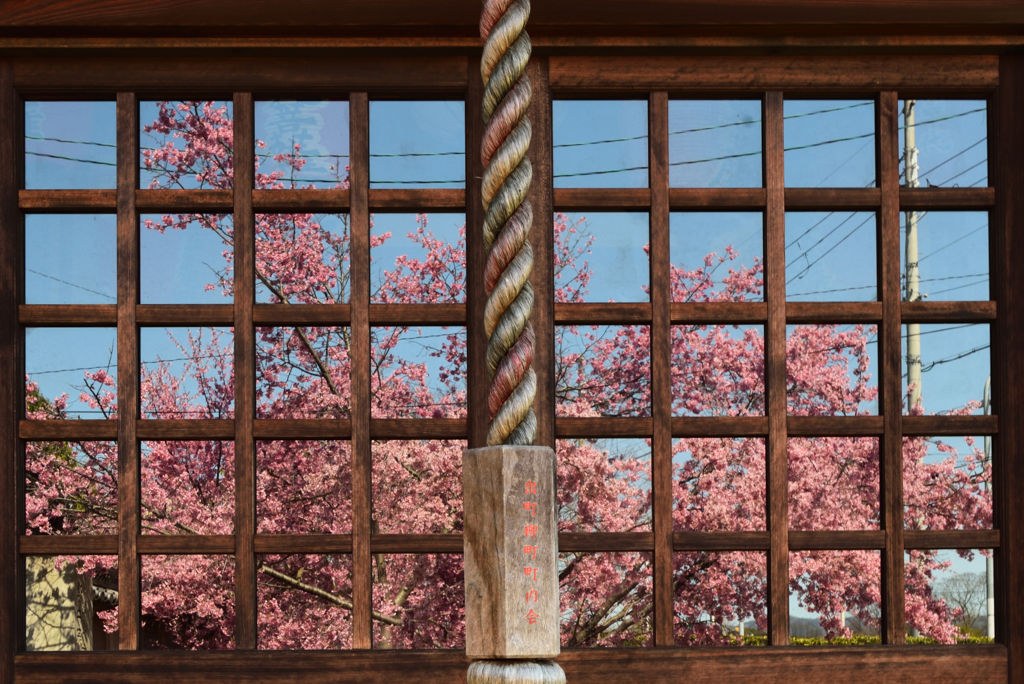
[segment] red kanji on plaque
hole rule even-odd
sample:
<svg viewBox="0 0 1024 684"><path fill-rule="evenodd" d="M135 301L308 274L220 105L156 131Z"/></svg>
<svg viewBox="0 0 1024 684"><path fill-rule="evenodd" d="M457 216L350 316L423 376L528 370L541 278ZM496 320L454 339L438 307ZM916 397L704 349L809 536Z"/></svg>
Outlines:
<svg viewBox="0 0 1024 684"><path fill-rule="evenodd" d="M531 480L527 480L525 484L525 494L537 494L536 486L537 488L537 483Z"/></svg>
<svg viewBox="0 0 1024 684"><path fill-rule="evenodd" d="M529 538L530 537L536 538L536 534L538 530L538 526L534 524L529 524L524 527L524 535Z"/></svg>
<svg viewBox="0 0 1024 684"><path fill-rule="evenodd" d="M523 505L524 510L531 510L531 516L536 517L536 510L539 503L533 502L524 502Z"/></svg>
<svg viewBox="0 0 1024 684"><path fill-rule="evenodd" d="M539 616L532 608L526 615L527 621L531 624L535 624Z"/></svg>
<svg viewBox="0 0 1024 684"><path fill-rule="evenodd" d="M536 581L537 572L538 568L525 567L525 576L532 576L533 580Z"/></svg>
<svg viewBox="0 0 1024 684"><path fill-rule="evenodd" d="M535 589L531 590L528 590L526 596L526 601L529 602L532 600L534 602L538 602L538 591Z"/></svg>
<svg viewBox="0 0 1024 684"><path fill-rule="evenodd" d="M523 549L524 553L528 555L532 554L532 557L535 561L537 552L540 547L537 546L524 545Z"/></svg>

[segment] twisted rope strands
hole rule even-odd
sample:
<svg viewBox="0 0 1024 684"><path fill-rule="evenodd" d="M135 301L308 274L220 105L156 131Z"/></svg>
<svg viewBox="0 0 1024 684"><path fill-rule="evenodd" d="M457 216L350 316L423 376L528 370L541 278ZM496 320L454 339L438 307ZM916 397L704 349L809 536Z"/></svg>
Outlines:
<svg viewBox="0 0 1024 684"><path fill-rule="evenodd" d="M525 69L531 53L531 42L525 28L530 12L530 0L484 0L480 29L485 42L480 71L485 84L482 112L486 125L482 143L482 161L485 168L482 184L482 196L485 215L483 230L488 256L485 269L485 287L488 294L483 323L488 336L487 361L491 382L488 398L490 423L487 445L533 445L537 424L533 406L538 381L532 367L535 339L530 320L534 295L529 279L533 266L533 252L527 238L533 219L532 208L526 197L532 178L532 167L527 155L532 133L527 111L533 92Z"/></svg>

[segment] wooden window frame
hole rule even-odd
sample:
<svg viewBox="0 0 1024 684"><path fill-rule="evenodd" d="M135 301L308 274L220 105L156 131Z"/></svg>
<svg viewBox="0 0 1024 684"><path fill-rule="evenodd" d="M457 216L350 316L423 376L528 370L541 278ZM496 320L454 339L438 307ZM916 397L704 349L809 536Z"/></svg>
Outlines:
<svg viewBox="0 0 1024 684"><path fill-rule="evenodd" d="M482 446L486 431L482 267L478 109L482 94L476 55L414 55L331 54L314 61L275 56L114 59L99 52L76 59L29 55L0 58L0 486L19 495L0 497L0 644L0 684L83 680L142 681L156 672L194 682L319 680L327 670L334 681L459 681L468 663L461 651L371 651L371 553L460 553L459 535L379 535L370 533L370 440L447 437ZM558 437L651 437L654 526L651 533L560 534L562 551L640 551L654 553L655 648L566 650L560 659L570 681L633 681L639 673L653 681L781 676L808 684L839 673L903 681L1024 682L1024 519L1014 499L1024 488L1024 356L1018 353L1024 327L1024 235L1014 228L1024 217L1024 58L1014 55L538 55L531 60L534 182L530 196L537 217L559 210L648 210L651 228L651 283L668 282L668 216L673 209L756 210L765 215L766 302L678 305L663 288L653 288L650 304L553 304L553 234L542 220L534 227L539 443L552 446ZM469 414L466 420L371 420L368 364L353 363L351 421L258 420L254 414L256 325L350 324L353 357L369 359L371 324L467 325ZM353 652L260 652L256 648L256 553L349 553L353 554ZM219 553L236 557L236 651L211 653L140 652L140 554ZM761 550L768 556L770 646L759 650L673 647L672 553L687 550ZM24 653L24 555L118 554L121 653ZM300 438L352 439L353 525L352 535L260 535L255 532L255 441ZM149 537L139 534L139 443L144 439L234 439L236 450L235 535ZM369 214L374 211L461 209L467 216L468 299L466 305L377 305L369 303ZM93 537L24 536L22 453L25 440L116 439L119 447L119 535ZM788 551L801 549L878 549L884 561L882 647L793 647L788 645ZM352 300L347 306L254 305L254 213L313 210L348 211L352 221ZM652 327L652 415L647 418L556 418L554 403L554 326L573 323L646 324ZM765 532L677 532L671 528L671 440L680 436L754 436L767 438L767 528ZM903 552L915 548L994 548L997 554L997 644L981 646L903 646ZM138 415L140 325L234 325L236 412L234 420L140 420ZM792 532L787 525L787 436L881 436L883 524L873 532ZM350 104L351 190L253 191L253 100L274 97L346 97ZM672 418L669 355L672 323L758 323L765 326L767 415L762 418ZM139 305L138 216L142 211L226 211L234 214L236 294L232 305ZM31 422L22 419L25 326L118 326L118 421ZM138 189L138 100L152 96L233 98L237 173L233 191ZM785 416L785 325L818 322L880 323L880 415L822 418ZM377 98L466 99L466 190L369 190L368 101ZM650 188L631 190L553 189L552 180L551 101L578 97L647 99L649 116ZM994 530L903 532L902 435L991 434L995 438ZM900 414L900 330L903 322L991 322L997 416L909 417ZM117 213L118 304L109 306L23 305L23 213L75 211ZM874 303L785 303L784 213L787 209L876 211L878 217L879 297ZM756 97L763 102L763 189L687 189L668 187L668 104L671 97ZM22 106L26 99L96 98L117 99L117 190L22 190ZM782 96L861 97L875 100L878 186L865 189L788 189L783 186ZM911 208L990 210L991 303L900 302L898 213ZM900 189L897 160L896 108L899 97L969 97L988 100L990 187L978 189Z"/></svg>

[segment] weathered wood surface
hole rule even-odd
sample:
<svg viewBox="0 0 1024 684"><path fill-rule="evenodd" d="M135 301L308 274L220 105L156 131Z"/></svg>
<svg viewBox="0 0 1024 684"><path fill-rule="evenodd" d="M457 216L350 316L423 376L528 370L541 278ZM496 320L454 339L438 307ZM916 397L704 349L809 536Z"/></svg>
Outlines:
<svg viewBox="0 0 1024 684"><path fill-rule="evenodd" d="M481 659L551 658L560 654L557 522L555 516L556 464L553 450L547 447L497 446L463 451L465 613L466 619L466 652L469 657Z"/></svg>

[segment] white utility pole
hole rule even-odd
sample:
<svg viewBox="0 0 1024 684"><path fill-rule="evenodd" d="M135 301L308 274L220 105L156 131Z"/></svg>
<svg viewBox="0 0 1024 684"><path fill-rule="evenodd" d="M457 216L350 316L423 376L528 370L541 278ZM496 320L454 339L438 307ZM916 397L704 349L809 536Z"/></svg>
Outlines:
<svg viewBox="0 0 1024 684"><path fill-rule="evenodd" d="M991 554L986 558L987 592L987 637L995 640L995 608L994 585L994 560ZM986 416L991 414L991 374L986 380L983 391L983 412ZM990 466L992 462L991 441L991 436L987 434L984 439L985 465Z"/></svg>
<svg viewBox="0 0 1024 684"><path fill-rule="evenodd" d="M906 288L905 300L910 303L921 299L919 287L920 277L918 264L919 260L918 245L918 215L916 211L906 211L905 218L906 240L905 244L906 262L905 266ZM910 391L908 410L921 404L921 369L920 324L909 323L907 327L907 380ZM905 143L904 158L906 187L915 188L919 186L918 175L918 151L916 146L915 115L916 100L904 100L904 133Z"/></svg>

